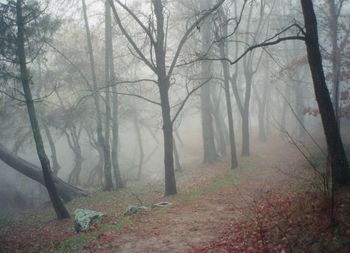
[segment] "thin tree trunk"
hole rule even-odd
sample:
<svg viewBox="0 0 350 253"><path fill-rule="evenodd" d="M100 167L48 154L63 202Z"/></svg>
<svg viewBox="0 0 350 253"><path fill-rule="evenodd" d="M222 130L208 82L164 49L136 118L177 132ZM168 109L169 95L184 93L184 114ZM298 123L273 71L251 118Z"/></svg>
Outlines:
<svg viewBox="0 0 350 253"><path fill-rule="evenodd" d="M180 161L179 155L176 143L175 138L173 139L174 151L174 157L176 169L176 171L182 171L182 167Z"/></svg>
<svg viewBox="0 0 350 253"><path fill-rule="evenodd" d="M225 61L221 61L222 67L223 67L224 79L224 86L226 102L228 121L229 131L230 147L230 151L231 169L237 168L238 164L236 151L236 147L234 129L231 98L230 89L230 72L228 63ZM228 56L227 47L225 51L225 45L223 39L219 44L220 56L222 58L224 58ZM227 28L226 24L223 28L223 36L226 37L227 35ZM228 18L224 17L224 21L223 23L227 24L227 19Z"/></svg>
<svg viewBox="0 0 350 253"><path fill-rule="evenodd" d="M111 112L110 95L111 75L111 57L113 57L110 52L111 48L110 44L111 42L111 12L108 0L106 0L105 3L105 87L106 85L105 92L105 109L106 107L105 116L105 130L104 143L105 161L104 168L105 172L110 178L105 185L104 190L106 191L110 191L113 189L112 176L112 166L110 140L110 134Z"/></svg>
<svg viewBox="0 0 350 253"><path fill-rule="evenodd" d="M111 152L112 160L112 164L114 175L114 181L116 190L120 189L124 187L124 183L122 179L120 170L119 161L119 105L119 101L117 91L116 79L114 65L114 59L112 33L112 25L111 12L111 8L109 0L106 0L106 28L107 32L106 37L107 43L106 43L108 59L109 59L110 77L110 81L112 85L112 94L113 92L112 101L112 148Z"/></svg>
<svg viewBox="0 0 350 253"><path fill-rule="evenodd" d="M104 190L112 190L113 188L111 169L110 164L111 166L110 157L110 150L106 147L105 142L103 135L102 123L100 105L99 95L95 70L95 64L92 45L91 36L88 20L85 0L82 0L83 13L85 25L87 41L88 51L89 57L90 67L93 83L93 87L94 92L93 97L95 105L96 126L97 138L98 142L102 149L104 154Z"/></svg>
<svg viewBox="0 0 350 253"><path fill-rule="evenodd" d="M83 158L81 149L79 141L79 135L80 134L76 133L75 126L73 126L73 127L70 131L71 135L68 134L70 133L65 132L67 139L68 144L74 155L74 166L70 174L69 173L68 181L69 183L75 185L79 185L80 183L80 179L79 181L81 171L82 169Z"/></svg>
<svg viewBox="0 0 350 253"><path fill-rule="evenodd" d="M218 150L218 154L220 154L220 156L225 157L227 152L226 147L226 143L225 134L223 130L224 127L222 125L223 121L221 112L219 111L213 113L214 120L215 124L215 129L214 134L215 132L216 145Z"/></svg>
<svg viewBox="0 0 350 253"><path fill-rule="evenodd" d="M204 155L203 159L204 163L212 163L216 161L218 157L216 150L214 138L214 131L212 114L213 112L213 108L210 93L210 82L200 89L201 113L201 117L203 141L203 149ZM202 49L203 55L206 53L210 44L210 23L206 20L202 25L200 30L202 43ZM204 81L211 77L211 62L207 61L201 61L201 75ZM200 2L200 10L207 10L209 7L209 1L205 0Z"/></svg>
<svg viewBox="0 0 350 253"><path fill-rule="evenodd" d="M138 170L137 177L139 181L142 177L142 171L144 159L144 151L142 139L141 130L139 125L137 113L135 108L134 110L133 115L133 120L136 133L136 136L138 144L139 152Z"/></svg>
<svg viewBox="0 0 350 253"><path fill-rule="evenodd" d="M22 14L22 0L17 0L16 6L17 18L17 47L18 59L20 67L22 85L26 102L28 113L32 129L34 140L35 141L37 154L41 164L45 183L49 196L55 211L58 219L70 218L70 216L59 196L56 187L52 178L50 164L49 160L46 154L37 118L34 104L30 88L30 79L29 74L27 69L25 49L24 40L25 42L24 31L24 22Z"/></svg>
<svg viewBox="0 0 350 253"><path fill-rule="evenodd" d="M47 137L51 152L52 167L52 171L55 176L57 176L58 172L59 171L61 167L59 164L57 157L57 153L55 143L51 134L50 130L48 126L45 122L43 122L43 126L46 136Z"/></svg>
<svg viewBox="0 0 350 253"><path fill-rule="evenodd" d="M326 83L322 63L322 58L320 53L316 17L313 6L312 0L301 0L306 32L306 38L305 42L307 49L308 59L313 81L314 89L321 117L326 138L330 164L332 169L332 176L333 186L336 187L349 184L350 178L349 168L336 118L330 96Z"/></svg>

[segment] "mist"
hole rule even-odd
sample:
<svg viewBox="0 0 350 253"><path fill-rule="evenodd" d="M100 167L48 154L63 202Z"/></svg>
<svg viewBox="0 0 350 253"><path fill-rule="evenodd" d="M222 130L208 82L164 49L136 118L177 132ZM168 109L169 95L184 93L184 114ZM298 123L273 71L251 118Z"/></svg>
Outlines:
<svg viewBox="0 0 350 253"><path fill-rule="evenodd" d="M331 224L341 224L341 231L347 231L348 225L338 207L350 204L336 194L349 186L350 174L348 162L350 115L348 59L349 49L349 2L333 0L316 1L236 0L145 0L121 1L59 0L11 1L1 0L0 5L0 219L0 252L14 252L10 242L25 217L35 217L35 224L24 225L34 228L45 222L57 220L71 224L72 229L60 241L55 233L49 240L57 240L50 246L34 240L29 247L24 238L17 248L18 252L57 250L67 247L65 252L101 252L94 243L75 246L63 246L74 233L74 214L77 208L102 212L106 217L83 233L99 233L96 240L105 235L112 224L128 228L129 222L137 227L140 217L120 218L121 211L131 207L145 209L147 225L158 219L170 228L158 234L165 244L148 243L133 233L125 235L128 244L118 240L120 247L111 246L110 252L145 252L153 247L154 252L209 252L215 248L232 252L294 252L290 245L296 238L269 226L278 222L268 221L257 247L246 237L244 245L233 244L236 239L225 239L228 243L219 247L215 242L222 239L222 230L237 217L253 212L270 217L260 206L272 205L272 192L287 193L278 195L282 204L293 194L293 204L317 198L326 205L325 213L313 213L319 222L325 214ZM187 227L193 217L180 210L205 205L198 217L212 217L210 229L204 218L196 220L196 227ZM348 247L346 243L335 246L326 239L325 253ZM171 233L170 226L185 234L187 245ZM168 223L172 211L183 227ZM163 214L159 214L152 208L167 205ZM295 244L295 250L302 249L307 251L308 240L303 245ZM113 232L118 239L124 232L118 226ZM281 242L271 240L280 236L289 240ZM300 217L310 217L306 207ZM134 231L144 231L149 234L146 225ZM14 229L12 235L4 236L10 227ZM250 207L249 211L241 209L244 202ZM238 191L243 199L235 199ZM211 242L205 247L200 243ZM118 220L111 223L113 216ZM339 240L345 236L340 233Z"/></svg>

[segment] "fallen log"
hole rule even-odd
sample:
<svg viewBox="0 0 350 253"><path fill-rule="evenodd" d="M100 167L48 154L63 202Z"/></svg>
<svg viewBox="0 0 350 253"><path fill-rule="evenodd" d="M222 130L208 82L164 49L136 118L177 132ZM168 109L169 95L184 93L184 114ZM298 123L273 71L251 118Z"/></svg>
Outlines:
<svg viewBox="0 0 350 253"><path fill-rule="evenodd" d="M35 181L39 183L45 187L45 183L41 169L37 166L13 154L2 145L0 143L0 159L6 164L18 172ZM76 197L83 196L87 196L88 194L87 192L79 188L65 182L57 176L52 175L55 184L59 194L62 199L66 202L70 201Z"/></svg>

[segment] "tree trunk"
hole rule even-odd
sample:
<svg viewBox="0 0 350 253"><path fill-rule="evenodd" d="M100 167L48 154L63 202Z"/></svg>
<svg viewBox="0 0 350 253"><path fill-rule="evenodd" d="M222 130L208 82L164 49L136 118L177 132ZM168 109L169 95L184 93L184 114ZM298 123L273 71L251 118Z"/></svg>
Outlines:
<svg viewBox="0 0 350 253"><path fill-rule="evenodd" d="M106 0L106 41L107 53L106 58L108 55L109 63L110 81L112 85L112 94L113 92L112 101L112 148L111 152L112 164L114 175L115 185L115 189L120 189L124 187L124 183L122 179L120 170L119 161L119 111L119 103L117 91L116 79L114 67L113 47L112 32L111 14L111 10L110 1Z"/></svg>
<svg viewBox="0 0 350 253"><path fill-rule="evenodd" d="M111 33L111 12L108 0L106 0L105 3L105 87L106 85L105 92L105 109L106 107L105 116L105 131L104 142L105 162L104 166L105 176L110 178L104 181L107 181L104 187L104 191L109 191L113 190L112 173L112 166L110 140L110 134L111 112L110 96L111 74L111 59L114 55L111 55L111 48L110 44L112 39L111 38L112 34Z"/></svg>
<svg viewBox="0 0 350 253"><path fill-rule="evenodd" d="M336 118L330 96L326 83L323 70L321 52L320 54L316 17L313 6L312 0L301 0L302 9L304 18L306 33L306 38L305 42L307 50L308 59L313 81L314 89L323 125L324 131L326 137L329 159L332 170L332 176L333 186L336 187L349 184L350 178L349 168Z"/></svg>
<svg viewBox="0 0 350 253"><path fill-rule="evenodd" d="M268 98L269 84L270 80L269 75L269 61L266 61L265 68L266 66L265 73L265 77L262 89L263 89L262 93L262 97L260 97L259 93L260 93L256 85L254 86L254 90L256 95L256 99L258 107L258 116L259 140L262 142L266 142L267 138L266 129L266 111Z"/></svg>
<svg viewBox="0 0 350 253"><path fill-rule="evenodd" d="M245 95L242 118L242 156L249 156L250 154L250 137L249 120L250 106L250 102L252 83L252 79L251 74L246 72L251 72L249 71L245 71L246 86Z"/></svg>
<svg viewBox="0 0 350 253"><path fill-rule="evenodd" d="M51 152L52 166L52 171L55 176L57 176L58 172L59 171L61 167L58 162L56 149L55 144L55 143L51 134L50 130L48 126L45 122L43 122L43 126L45 133L47 137Z"/></svg>
<svg viewBox="0 0 350 253"><path fill-rule="evenodd" d="M227 132L224 130L227 130L225 125L223 116L221 112L221 102L222 100L220 96L215 97L213 94L214 104L214 108L215 108L212 116L214 117L215 125L215 133L216 141L218 152L222 157L226 157L226 152L227 154L226 147L227 145L226 140L228 139Z"/></svg>
<svg viewBox="0 0 350 253"><path fill-rule="evenodd" d="M92 45L91 36L88 20L85 0L82 0L83 13L86 32L88 51L89 57L90 67L93 83L93 90L93 97L95 105L96 126L97 138L98 142L102 149L104 154L104 180L105 178L104 187L105 190L109 190L113 189L111 170L110 163L111 165L110 156L110 151L108 147L106 147L105 142L103 135L102 124L100 105L99 94L95 69L95 64Z"/></svg>
<svg viewBox="0 0 350 253"><path fill-rule="evenodd" d="M159 80L159 88L161 103L162 114L163 124L164 149L164 154L165 176L165 196L173 195L177 193L175 175L174 168L173 145L173 125L171 119L169 97L168 91L169 83L168 79Z"/></svg>
<svg viewBox="0 0 350 253"><path fill-rule="evenodd" d="M180 161L179 155L176 143L175 138L173 138L174 153L174 157L175 161L176 171L182 171L182 167Z"/></svg>
<svg viewBox="0 0 350 253"><path fill-rule="evenodd" d="M24 23L22 15L22 0L17 0L16 8L17 14L17 47L18 59L20 67L22 85L26 102L28 113L32 129L34 140L35 141L37 154L41 164L44 177L45 185L49 194L49 196L55 211L58 219L70 218L70 216L59 196L55 185L52 178L51 172L50 163L45 151L39 126L37 119L36 114L35 108L30 88L30 79L26 63L26 59L24 41L25 41L24 34Z"/></svg>
<svg viewBox="0 0 350 253"><path fill-rule="evenodd" d="M335 111L335 115L337 119L338 123L338 127L340 128L340 121L341 115L340 117L339 91L340 85L339 78L341 65L340 52L338 45L338 17L337 10L335 2L335 0L329 0L327 1L329 9L330 29L330 35L332 43L332 81L333 85L332 89L333 97L333 106Z"/></svg>
<svg viewBox="0 0 350 253"><path fill-rule="evenodd" d="M82 167L83 159L82 153L81 150L80 145L78 145L74 147L73 152L75 154L74 163L75 164L69 176L68 182L71 184L76 185L80 185L80 175Z"/></svg>
<svg viewBox="0 0 350 253"><path fill-rule="evenodd" d="M156 17L157 29L155 49L156 63L157 67L156 72L158 79L158 85L160 97L162 116L163 126L164 148L164 155L165 177L165 196L173 195L177 194L176 183L174 168L173 147L173 123L171 117L171 111L169 97L169 93L170 83L169 78L166 71L166 65L165 40L163 4L161 0L153 0L154 12Z"/></svg>
<svg viewBox="0 0 350 253"><path fill-rule="evenodd" d="M230 147L230 151L231 169L237 168L238 164L236 151L236 147L234 129L231 98L230 89L230 75L229 66L227 62L228 61L221 61L223 69L224 77L224 82L226 102L228 121L229 131ZM224 40L219 43L220 57L224 58L228 55L226 50L225 49ZM224 28L223 36L226 37L227 35L227 28L226 24ZM227 19L225 17L225 25L227 22Z"/></svg>
<svg viewBox="0 0 350 253"><path fill-rule="evenodd" d="M32 164L13 154L0 144L0 159L9 166L25 176L39 183L45 187L45 182L43 174L40 168ZM56 186L59 195L65 202L70 201L76 197L86 196L89 194L84 191L65 182L56 176L51 176Z"/></svg>
<svg viewBox="0 0 350 253"><path fill-rule="evenodd" d="M135 109L133 113L133 120L136 133L137 142L138 142L139 154L138 169L137 178L139 181L142 177L142 171L144 159L144 151L142 139L141 130L139 125L137 112L136 109Z"/></svg>

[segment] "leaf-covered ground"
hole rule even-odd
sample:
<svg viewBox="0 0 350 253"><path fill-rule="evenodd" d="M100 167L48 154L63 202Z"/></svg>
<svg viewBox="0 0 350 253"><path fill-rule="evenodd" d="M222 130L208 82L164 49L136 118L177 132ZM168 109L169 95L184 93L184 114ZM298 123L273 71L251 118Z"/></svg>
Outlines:
<svg viewBox="0 0 350 253"><path fill-rule="evenodd" d="M346 252L346 246L350 241L350 189L344 189L336 194L335 215L337 225L331 224L328 213L329 203L318 189L315 181L310 179L313 174L299 153L289 144L274 141L254 148L254 154L249 158L240 159L240 168L228 172L226 160L209 166L194 165L186 166L186 171L178 173L179 183L179 193L176 197L162 198L162 185L136 185L116 193L97 193L89 197L76 200L69 204L70 212L78 207L82 207L105 212L107 216L102 221L87 232L75 234L72 220L55 221L51 210L42 210L37 214L27 216L9 224L3 224L0 230L0 252L141 252L186 252L190 253L207 252ZM148 211L129 216L122 215L129 204L138 204L140 199L143 205L149 206L159 201L167 201L173 203L168 208L153 208Z"/></svg>

